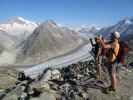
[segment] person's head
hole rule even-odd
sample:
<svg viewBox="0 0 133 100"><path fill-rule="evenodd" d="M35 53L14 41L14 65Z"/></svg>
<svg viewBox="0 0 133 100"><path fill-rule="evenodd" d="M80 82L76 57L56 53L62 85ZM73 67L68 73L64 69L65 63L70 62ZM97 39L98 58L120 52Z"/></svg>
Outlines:
<svg viewBox="0 0 133 100"><path fill-rule="evenodd" d="M99 37L95 37L95 42L97 43L101 42L100 41Z"/></svg>
<svg viewBox="0 0 133 100"><path fill-rule="evenodd" d="M113 40L118 39L119 41L120 37L120 33L116 31L112 33L111 34L111 40Z"/></svg>
<svg viewBox="0 0 133 100"><path fill-rule="evenodd" d="M99 35L95 37L95 41L96 43L100 43L100 35Z"/></svg>

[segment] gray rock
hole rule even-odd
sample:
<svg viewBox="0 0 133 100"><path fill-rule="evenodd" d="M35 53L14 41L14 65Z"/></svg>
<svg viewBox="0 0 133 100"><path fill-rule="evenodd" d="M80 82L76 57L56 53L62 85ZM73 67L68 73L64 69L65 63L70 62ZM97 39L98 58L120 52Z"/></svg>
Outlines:
<svg viewBox="0 0 133 100"><path fill-rule="evenodd" d="M43 76L43 80L42 78L41 82L48 82L46 81L51 80L52 74L51 75L52 71L50 70L48 70Z"/></svg>
<svg viewBox="0 0 133 100"><path fill-rule="evenodd" d="M133 100L133 96L132 95L129 99L129 100Z"/></svg>
<svg viewBox="0 0 133 100"><path fill-rule="evenodd" d="M56 96L53 94L46 92L44 92L44 93L40 95L40 97L36 98L32 98L29 100L56 100Z"/></svg>
<svg viewBox="0 0 133 100"><path fill-rule="evenodd" d="M51 79L54 80L56 79L57 80L61 78L61 74L59 70L55 69L56 70L52 70L51 75L52 73Z"/></svg>

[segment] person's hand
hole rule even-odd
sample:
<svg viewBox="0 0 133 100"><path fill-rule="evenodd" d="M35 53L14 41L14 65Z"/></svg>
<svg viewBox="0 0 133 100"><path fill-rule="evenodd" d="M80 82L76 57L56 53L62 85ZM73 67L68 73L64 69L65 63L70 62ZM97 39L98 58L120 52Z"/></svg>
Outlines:
<svg viewBox="0 0 133 100"><path fill-rule="evenodd" d="M100 39L100 41L104 41L104 38L102 36L98 39Z"/></svg>

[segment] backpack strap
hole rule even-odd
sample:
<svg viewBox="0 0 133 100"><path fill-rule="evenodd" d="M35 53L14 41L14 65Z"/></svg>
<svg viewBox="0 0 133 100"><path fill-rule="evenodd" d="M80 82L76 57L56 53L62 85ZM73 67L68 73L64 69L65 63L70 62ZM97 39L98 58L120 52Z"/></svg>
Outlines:
<svg viewBox="0 0 133 100"><path fill-rule="evenodd" d="M116 57L114 61L113 60L113 65L115 63L119 64L121 62L119 58L118 60L118 57L119 53L117 56L113 48L111 48L111 51L115 56Z"/></svg>
<svg viewBox="0 0 133 100"><path fill-rule="evenodd" d="M113 48L111 48L111 51L115 56L117 59L117 56Z"/></svg>

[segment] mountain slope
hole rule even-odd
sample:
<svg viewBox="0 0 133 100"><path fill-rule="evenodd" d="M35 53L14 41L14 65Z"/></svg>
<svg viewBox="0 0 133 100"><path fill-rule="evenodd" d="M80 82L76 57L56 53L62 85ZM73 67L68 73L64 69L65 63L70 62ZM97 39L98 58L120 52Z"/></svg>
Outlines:
<svg viewBox="0 0 133 100"><path fill-rule="evenodd" d="M14 39L15 38L11 36L6 33L5 31L1 30L0 31L0 65L6 65L15 63L16 57L16 51L15 47L16 47Z"/></svg>
<svg viewBox="0 0 133 100"><path fill-rule="evenodd" d="M54 21L50 20L48 20L37 27L34 31L23 44L22 53L23 56L28 58L32 57L32 60L36 61L39 60L37 61L43 60L41 61L57 56L62 55L71 51L84 44L85 42L85 40L80 37L79 34L66 28L62 28L57 25Z"/></svg>

